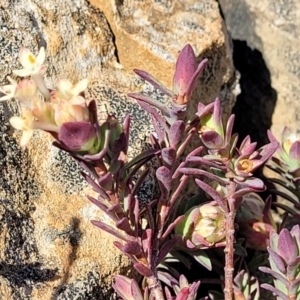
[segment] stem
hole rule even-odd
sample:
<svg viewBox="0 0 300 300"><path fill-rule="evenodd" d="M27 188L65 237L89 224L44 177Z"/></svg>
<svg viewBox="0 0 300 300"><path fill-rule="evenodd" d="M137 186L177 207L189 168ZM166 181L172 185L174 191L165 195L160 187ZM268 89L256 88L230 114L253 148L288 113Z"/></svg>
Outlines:
<svg viewBox="0 0 300 300"><path fill-rule="evenodd" d="M153 296L155 300L165 300L165 299L161 285L157 277L153 276L147 278L147 283L152 296Z"/></svg>
<svg viewBox="0 0 300 300"><path fill-rule="evenodd" d="M37 74L32 75L33 80L35 81L41 93L44 97L46 101L49 101L50 99L50 93L47 87L41 74L37 73Z"/></svg>
<svg viewBox="0 0 300 300"><path fill-rule="evenodd" d="M236 184L232 181L230 181L227 187L228 193L227 199L229 211L226 215L226 246L224 250L225 254L225 269L224 267L225 275L225 285L224 292L225 300L233 300L233 282L234 260L234 248L235 238L234 236L235 232L235 228L234 224L235 218L236 213L235 200L232 196L236 189Z"/></svg>

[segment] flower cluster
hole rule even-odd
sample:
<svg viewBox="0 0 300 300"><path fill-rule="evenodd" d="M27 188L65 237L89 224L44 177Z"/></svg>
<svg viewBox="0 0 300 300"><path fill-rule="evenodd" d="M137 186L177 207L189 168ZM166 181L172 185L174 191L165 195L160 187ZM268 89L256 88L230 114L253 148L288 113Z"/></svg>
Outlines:
<svg viewBox="0 0 300 300"><path fill-rule="evenodd" d="M15 116L10 119L10 123L14 128L23 131L20 143L22 148L26 147L36 128L50 133L62 143L68 149L78 152L94 153L98 151L98 143L96 135L95 127L92 120L88 104L83 96L88 84L87 78L73 85L68 79L60 79L57 83L56 89L49 91L46 87L44 82L42 76L46 69L43 63L45 59L45 49L41 48L36 58L27 48L21 48L19 56L23 69L13 71L14 74L23 77L31 76L31 78L21 80L18 84L15 80L8 78L11 84L2 87L1 91L6 95L0 98L1 101L8 100L14 98L20 102L21 116Z"/></svg>

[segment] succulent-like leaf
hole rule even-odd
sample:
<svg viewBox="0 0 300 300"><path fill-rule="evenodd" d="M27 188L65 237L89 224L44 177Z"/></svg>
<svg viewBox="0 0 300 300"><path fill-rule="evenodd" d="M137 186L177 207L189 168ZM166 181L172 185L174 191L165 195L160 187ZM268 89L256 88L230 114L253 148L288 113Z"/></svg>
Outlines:
<svg viewBox="0 0 300 300"><path fill-rule="evenodd" d="M163 94L167 95L172 98L174 97L174 93L166 87L154 77L150 74L144 71L136 69L132 70L143 79L150 83L152 85L157 89L159 89Z"/></svg>
<svg viewBox="0 0 300 300"><path fill-rule="evenodd" d="M176 159L177 153L176 155L176 150L173 148L163 148L161 151L161 155L163 160L166 165L166 167L171 168L174 166Z"/></svg>
<svg viewBox="0 0 300 300"><path fill-rule="evenodd" d="M157 265L160 264L160 263L173 248L175 246L179 239L179 237L175 237L169 240L160 248L159 253L157 257L156 262Z"/></svg>
<svg viewBox="0 0 300 300"><path fill-rule="evenodd" d="M60 142L73 151L77 152L78 151L87 151L93 147L95 140L96 134L95 127L91 123L87 122L68 122L61 125L59 133L58 138Z"/></svg>
<svg viewBox="0 0 300 300"><path fill-rule="evenodd" d="M117 221L116 223L116 227L121 230L125 232L129 235L132 235L132 231L129 221L127 217L123 217L123 218Z"/></svg>
<svg viewBox="0 0 300 300"><path fill-rule="evenodd" d="M178 170L184 174L198 176L204 176L212 180L221 184L222 185L226 185L227 183L228 182L218 176L214 175L214 174L207 171L201 169L191 168L181 168Z"/></svg>
<svg viewBox="0 0 300 300"><path fill-rule="evenodd" d="M216 191L210 186L202 181L198 179L195 179L196 184L202 189L209 195L211 196L213 200L215 200L222 209L226 212L228 212L228 208L227 207L224 203L222 198L218 192Z"/></svg>
<svg viewBox="0 0 300 300"><path fill-rule="evenodd" d="M133 266L139 274L140 273L142 276L149 277L153 275L153 273L148 267L141 263L135 263Z"/></svg>
<svg viewBox="0 0 300 300"><path fill-rule="evenodd" d="M265 289L270 291L279 297L280 300L290 300L290 298L282 292L276 288L269 284L262 284L261 287Z"/></svg>
<svg viewBox="0 0 300 300"><path fill-rule="evenodd" d="M149 149L142 152L142 153L138 155L129 162L123 166L125 170L130 168L136 165L140 166L144 165L147 161L151 160L154 156L160 152L156 149Z"/></svg>
<svg viewBox="0 0 300 300"><path fill-rule="evenodd" d="M94 225L107 232L124 241L127 241L127 238L119 233L116 229L111 226L99 221L93 220L90 222Z"/></svg>
<svg viewBox="0 0 300 300"><path fill-rule="evenodd" d="M138 242L134 241L128 241L123 247L123 252L127 253L131 255L138 255L140 254L142 250L140 244Z"/></svg>
<svg viewBox="0 0 300 300"><path fill-rule="evenodd" d="M137 283L133 278L131 281L131 293L134 300L143 300L143 297L140 289L138 284Z"/></svg>
<svg viewBox="0 0 300 300"><path fill-rule="evenodd" d="M189 288L187 287L185 287L181 289L180 290L175 299L176 300L187 300L189 295Z"/></svg>
<svg viewBox="0 0 300 300"><path fill-rule="evenodd" d="M267 267L259 267L259 270L265 273L272 275L272 277L273 277L279 281L285 286L288 286L289 283L286 278L282 275Z"/></svg>
<svg viewBox="0 0 300 300"><path fill-rule="evenodd" d="M172 186L172 173L170 169L164 166L162 166L158 168L156 172L156 177L157 179L162 193L167 195L170 191Z"/></svg>
<svg viewBox="0 0 300 300"><path fill-rule="evenodd" d="M205 251L201 250L198 250L194 251L189 251L188 254L194 258L194 259L208 270L211 271L212 269L212 265L211 260Z"/></svg>
<svg viewBox="0 0 300 300"><path fill-rule="evenodd" d="M183 215L178 217L170 224L169 225L166 230L163 234L161 240L163 240L168 236L170 235L172 231L176 226L178 224L186 217Z"/></svg>
<svg viewBox="0 0 300 300"><path fill-rule="evenodd" d="M300 278L299 278L293 281L292 282L289 287L289 293L290 299L297 299L296 296L297 294L299 298L300 288Z"/></svg>
<svg viewBox="0 0 300 300"><path fill-rule="evenodd" d="M280 256L284 259L287 264L289 264L297 257L298 253L298 251L297 246L292 236L288 230L284 228L279 234L278 241L278 246L277 251Z"/></svg>
<svg viewBox="0 0 300 300"><path fill-rule="evenodd" d="M268 247L268 251L270 256L271 261L272 260L279 271L284 274L286 273L286 264L283 258L272 249L273 248Z"/></svg>
<svg viewBox="0 0 300 300"><path fill-rule="evenodd" d="M209 149L219 149L223 144L223 138L215 131L206 131L201 134L201 140L205 146Z"/></svg>
<svg viewBox="0 0 300 300"><path fill-rule="evenodd" d="M115 291L121 296L123 300L134 300L133 296L132 298L131 287L131 279L128 278L128 277L121 275L116 275L115 277L115 281L112 285Z"/></svg>
<svg viewBox="0 0 300 300"><path fill-rule="evenodd" d="M168 138L169 136L170 147L177 147L183 137L185 129L185 124L183 121L179 120L175 122L170 126L169 133Z"/></svg>
<svg viewBox="0 0 300 300"><path fill-rule="evenodd" d="M100 177L98 180L99 185L105 190L107 191L111 191L113 187L113 180L111 172L106 173L105 175L101 176Z"/></svg>

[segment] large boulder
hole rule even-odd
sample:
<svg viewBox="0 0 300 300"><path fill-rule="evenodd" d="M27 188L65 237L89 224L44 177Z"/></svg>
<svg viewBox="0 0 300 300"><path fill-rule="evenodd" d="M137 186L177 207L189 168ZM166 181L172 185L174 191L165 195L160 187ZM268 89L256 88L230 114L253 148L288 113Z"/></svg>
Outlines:
<svg viewBox="0 0 300 300"><path fill-rule="evenodd" d="M84 1L25 1L18 2L2 1L0 5L0 85L7 84L6 75L12 76L12 70L21 68L17 59L20 46L30 48L35 54L42 45L46 48L48 69L45 78L49 87L53 86L57 77L67 78L75 82L85 77L91 81L88 96L97 100L100 121L104 119L107 113L115 113L121 120L129 112L132 116L131 156L143 148L147 136L151 130L149 118L125 93L141 89L160 99L160 95L136 78L130 70L134 67L146 70L170 86L175 61L179 51L187 42L192 45L199 59L209 58L208 67L197 83L196 91L190 107L195 108L198 101L209 102L219 95L222 101L226 117L230 113L235 97L236 81L227 34L216 3L212 0L200 1L168 1L164 2L148 1L91 1L91 5ZM130 272L129 263L112 244L114 238L91 225L90 220L95 219L108 220L84 195L93 193L80 176L80 170L74 161L62 152L51 146L52 139L44 133L37 132L24 153L18 148L19 134L9 126L9 118L18 112L18 105L13 101L0 104L0 221L0 299L98 299L113 299L111 284L114 274Z"/></svg>

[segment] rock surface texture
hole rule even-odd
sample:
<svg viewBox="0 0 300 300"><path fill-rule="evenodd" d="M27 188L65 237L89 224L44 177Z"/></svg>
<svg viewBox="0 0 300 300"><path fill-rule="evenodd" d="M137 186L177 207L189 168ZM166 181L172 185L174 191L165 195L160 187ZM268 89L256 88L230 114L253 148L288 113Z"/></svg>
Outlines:
<svg viewBox="0 0 300 300"><path fill-rule="evenodd" d="M247 42L248 47L238 42L234 52L236 52L235 65L241 73L241 86L242 92L241 96L245 101L244 112L254 110L255 114L251 116L244 114L243 118L249 122L257 124L257 131L267 127L258 120L269 118L269 127L271 123L272 114L272 131L279 139L284 125L299 132L300 124L300 45L299 41L300 27L300 2L296 0L264 0L260 1L242 0L219 0L227 25L233 39ZM243 79L243 74L246 69L248 74ZM252 66L248 65L252 59ZM251 121L251 119L259 121Z"/></svg>
<svg viewBox="0 0 300 300"><path fill-rule="evenodd" d="M209 58L208 66L198 82L191 106L195 108L198 100L207 103L220 95L226 115L230 113L235 97L236 81L227 34L216 2L212 0L166 1L116 1L108 0L87 2L66 0L32 1L9 1L1 0L0 5L0 85L7 84L6 75L12 75L12 70L21 68L17 59L20 46L30 48L35 54L42 45L46 48L48 69L46 75L46 81L49 87L53 86L57 77L67 78L75 82L85 77L90 79L89 97L97 99L100 119L105 119L106 113L114 113L121 119L129 112L132 116L132 154L141 149L151 128L148 117L133 100L127 98L126 92L142 89L158 98L162 97L135 77L130 70L135 67L148 71L170 86L175 61L179 51L187 43L191 44L200 60L205 57ZM32 300L77 299L114 299L111 284L114 274L130 272L129 263L112 244L113 238L91 225L90 220L95 219L107 220L85 197L91 191L81 178L76 163L62 152L51 146L51 138L44 133L36 133L26 152L21 152L18 146L19 134L13 131L7 120L19 110L15 102L0 103L0 257L0 299Z"/></svg>

